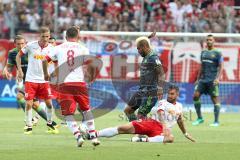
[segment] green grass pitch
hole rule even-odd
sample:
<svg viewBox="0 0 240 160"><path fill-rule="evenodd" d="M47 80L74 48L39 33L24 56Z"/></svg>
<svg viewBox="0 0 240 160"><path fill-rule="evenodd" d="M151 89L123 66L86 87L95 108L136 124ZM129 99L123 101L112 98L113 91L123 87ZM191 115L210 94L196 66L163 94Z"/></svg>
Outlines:
<svg viewBox="0 0 240 160"><path fill-rule="evenodd" d="M195 144L185 139L176 125L173 131L175 138L175 143L171 144L133 143L129 142L131 135L124 135L106 139L107 138L101 138L101 145L95 148L94 148L88 140L82 148L77 148L76 143L70 131L64 126L60 128L60 134L56 135L49 135L45 133L46 127L43 119L33 130L33 135L23 135L23 129L24 125L23 121L24 115L22 111L13 109L0 109L0 160L67 160L71 159L86 160L209 160L240 160L240 115L237 113L232 113L220 114L221 126L217 128L212 128L208 126L211 121L212 123L213 115L211 114L204 114L205 119L205 123L199 126L191 126L191 121L186 121L186 125L188 132L192 134L197 141ZM96 125L97 129L104 128L126 123L126 121L119 118L120 111L114 111L96 119Z"/></svg>

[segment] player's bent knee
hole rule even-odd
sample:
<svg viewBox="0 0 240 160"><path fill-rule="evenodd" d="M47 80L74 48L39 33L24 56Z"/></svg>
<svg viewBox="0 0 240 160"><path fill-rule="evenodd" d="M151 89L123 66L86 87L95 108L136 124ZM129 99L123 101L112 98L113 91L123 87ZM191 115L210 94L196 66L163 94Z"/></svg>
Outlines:
<svg viewBox="0 0 240 160"><path fill-rule="evenodd" d="M38 106L33 103L32 108L34 109L38 109L39 106Z"/></svg>
<svg viewBox="0 0 240 160"><path fill-rule="evenodd" d="M194 101L198 101L200 97L200 95L198 94L194 94L193 99Z"/></svg>
<svg viewBox="0 0 240 160"><path fill-rule="evenodd" d="M26 108L28 109L32 108L33 104L34 103L30 100L31 101L27 101L26 104Z"/></svg>
<svg viewBox="0 0 240 160"><path fill-rule="evenodd" d="M200 94L201 95L199 91L195 91L193 95L193 97L200 98Z"/></svg>
<svg viewBox="0 0 240 160"><path fill-rule="evenodd" d="M211 98L214 105L220 104L219 98L215 96L212 96Z"/></svg>
<svg viewBox="0 0 240 160"><path fill-rule="evenodd" d="M46 105L48 108L52 108L52 103L50 99L45 101Z"/></svg>
<svg viewBox="0 0 240 160"><path fill-rule="evenodd" d="M127 114L129 113L129 106L128 106L124 109L124 113Z"/></svg>
<svg viewBox="0 0 240 160"><path fill-rule="evenodd" d="M127 106L124 110L125 115L126 114L130 114L134 113L134 110L129 106Z"/></svg>
<svg viewBox="0 0 240 160"><path fill-rule="evenodd" d="M40 105L38 101L34 101L33 104L33 108L37 109Z"/></svg>
<svg viewBox="0 0 240 160"><path fill-rule="evenodd" d="M17 97L16 95L18 101L19 100L20 100L24 98L24 95L21 93L17 93Z"/></svg>

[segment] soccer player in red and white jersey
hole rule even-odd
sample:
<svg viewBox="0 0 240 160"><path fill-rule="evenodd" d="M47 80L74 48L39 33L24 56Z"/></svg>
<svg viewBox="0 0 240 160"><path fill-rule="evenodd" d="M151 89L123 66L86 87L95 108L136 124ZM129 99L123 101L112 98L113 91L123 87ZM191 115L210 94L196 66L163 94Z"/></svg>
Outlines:
<svg viewBox="0 0 240 160"><path fill-rule="evenodd" d="M174 137L171 132L172 127L177 123L180 129L186 138L193 142L195 142L191 135L187 133L184 124L183 119L182 108L182 104L178 102L177 103L177 99L179 90L180 89L176 86L173 85L169 87L168 92L168 96L167 100L160 100L158 106L154 107L152 110L153 115L152 118L142 119L137 120L127 124L116 127L111 128L107 128L96 132L97 137L111 137L120 134L134 134L147 135L148 137L147 138L137 137L133 137L130 141L137 142L156 142L171 143L174 141ZM158 94L162 97L162 92Z"/></svg>
<svg viewBox="0 0 240 160"><path fill-rule="evenodd" d="M19 81L21 81L23 77L23 73L21 67L21 56L25 54L28 54L28 66L26 74L25 85L25 98L27 102L26 103L26 124L27 126L24 132L26 134L31 134L32 132L32 111L33 99L35 98L44 100L46 104L47 108L47 123L48 131L55 134L59 131L53 126L52 121L52 107L53 109L51 98L51 93L50 88L48 82L44 80L44 76L42 66L42 61L45 57L45 56L53 47L54 46L48 44L48 43L50 36L50 30L46 27L41 27L39 31L40 35L40 37L39 41L35 41L27 43L25 47L20 50L16 57L16 61L18 70L18 77Z"/></svg>
<svg viewBox="0 0 240 160"><path fill-rule="evenodd" d="M87 61L89 61L88 56L89 58L89 51L86 47L79 45L78 41L79 39L79 30L75 27L71 27L67 29L66 36L67 41L57 46L46 56L46 60L43 61L43 67L45 79L49 78L47 63L50 61L58 61L58 82L56 86L60 103L62 114L65 118L68 127L76 138L78 147L81 147L84 141L81 135L79 128L75 119L74 120L74 115L76 108L77 102L82 112L84 119L87 125L88 131L92 140L92 144L96 146L100 144L95 135L95 128L93 116L90 108L87 84L85 81L84 72L83 68Z"/></svg>

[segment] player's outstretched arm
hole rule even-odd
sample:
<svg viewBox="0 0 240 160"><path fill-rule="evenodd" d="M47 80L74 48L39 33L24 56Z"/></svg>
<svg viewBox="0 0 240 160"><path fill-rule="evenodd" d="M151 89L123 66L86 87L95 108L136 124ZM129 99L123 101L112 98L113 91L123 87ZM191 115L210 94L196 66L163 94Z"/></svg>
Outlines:
<svg viewBox="0 0 240 160"><path fill-rule="evenodd" d="M195 142L195 140L190 134L186 132L186 129L183 121L183 117L182 114L181 114L178 119L177 122L180 129L186 138L193 142Z"/></svg>
<svg viewBox="0 0 240 160"><path fill-rule="evenodd" d="M151 33L148 37L150 39L156 36L156 31L155 31Z"/></svg>
<svg viewBox="0 0 240 160"><path fill-rule="evenodd" d="M23 74L24 76L21 66L21 53L19 52L16 57L17 71L17 78L18 82L21 82L23 78Z"/></svg>

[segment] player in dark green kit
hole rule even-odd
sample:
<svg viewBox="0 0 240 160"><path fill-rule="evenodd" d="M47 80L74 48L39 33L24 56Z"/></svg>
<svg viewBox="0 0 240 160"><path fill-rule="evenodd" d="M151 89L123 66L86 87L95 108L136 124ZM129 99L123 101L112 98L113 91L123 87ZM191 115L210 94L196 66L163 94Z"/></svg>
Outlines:
<svg viewBox="0 0 240 160"><path fill-rule="evenodd" d="M16 47L9 51L7 61L7 63L3 71L3 75L5 78L10 80L12 78L12 74L11 74L13 70L14 66L16 66L16 56L18 52L25 44L25 40L22 36L18 35L17 35L14 40L15 45ZM17 99L18 107L23 109L24 111L25 109L25 105L24 94L23 83L19 82L17 82L17 90L18 88ZM22 58L23 63L22 68L25 73L27 69L28 59L27 61L27 56L25 56L23 57Z"/></svg>
<svg viewBox="0 0 240 160"><path fill-rule="evenodd" d="M140 67L140 85L139 89L130 99L124 111L130 122L131 121L136 120L138 117L138 119L145 118L147 115L149 113L156 103L158 99L157 94L160 88L162 88L161 84L165 79L165 77L162 65L158 55L152 50L150 46L150 42L149 38L145 37L140 37L136 40L137 48L137 49L139 53L143 58L143 60ZM137 116L136 116L134 112L138 109L138 111Z"/></svg>
<svg viewBox="0 0 240 160"><path fill-rule="evenodd" d="M198 125L204 122L204 120L201 113L201 104L200 100L201 94L207 94L211 96L212 101L214 105L214 123L209 125L215 127L219 126L220 101L219 98L219 80L223 67L223 59L222 54L218 50L214 49L214 38L212 35L208 35L206 41L207 45L207 49L202 51L201 54L201 65L200 69L196 83L194 95L193 99L198 119L191 124L194 125Z"/></svg>
<svg viewBox="0 0 240 160"><path fill-rule="evenodd" d="M4 66L3 75L4 77L9 80L12 78L12 74L13 69L16 65L16 56L20 50L24 47L25 43L25 40L23 36L19 35L17 35L14 40L15 45L16 47L9 51L8 56L7 63L5 67ZM24 91L24 82L28 64L28 56L26 55L21 57L21 61L22 63L21 67L24 74L23 80L22 82L18 82L17 80L17 87L18 91L17 96L17 103L20 109L21 107L25 113L25 109L26 103L24 97L25 92ZM37 125L36 124L39 118L40 115L45 120L47 119L47 115L46 114L45 109L40 106L39 107L39 102L36 100L35 99L33 107L36 112L37 112L39 116L37 116L33 117L33 124ZM54 121L53 123L56 125L57 125Z"/></svg>

